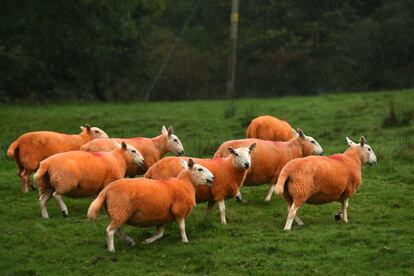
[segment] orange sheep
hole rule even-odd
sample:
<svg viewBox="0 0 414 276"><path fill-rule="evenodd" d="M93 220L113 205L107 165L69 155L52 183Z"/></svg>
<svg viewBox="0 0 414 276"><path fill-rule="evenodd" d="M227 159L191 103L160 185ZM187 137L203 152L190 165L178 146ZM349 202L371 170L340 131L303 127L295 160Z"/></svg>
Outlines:
<svg viewBox="0 0 414 276"><path fill-rule="evenodd" d="M64 216L68 216L68 211L66 206L62 199L61 195L65 195L76 198L92 196L97 194L108 184L117 179L123 178L127 167L132 163L142 165L144 161L141 154L133 147L122 142L122 146L110 152L95 152L73 151L56 154L46 159L41 162L39 168L35 174L34 178L39 187L39 198L41 213L43 218L48 218L48 214L46 205L52 194L58 203L61 210Z"/></svg>
<svg viewBox="0 0 414 276"><path fill-rule="evenodd" d="M283 141L288 141L293 138L297 137L298 135L288 122L269 115L260 116L252 120L246 131L246 138L255 138L264 140Z"/></svg>
<svg viewBox="0 0 414 276"><path fill-rule="evenodd" d="M102 130L96 127L87 126L81 128L82 132L77 135L71 135L48 131L29 132L21 136L10 145L7 151L7 156L10 158L15 160L18 170L17 175L21 178L23 192L28 192L29 184L34 189L35 189L32 183L30 183L29 177L38 167L40 162L50 156L57 153L75 150L79 150L82 145L96 138L108 138L108 135Z"/></svg>
<svg viewBox="0 0 414 276"><path fill-rule="evenodd" d="M175 134L171 125L167 130L164 125L161 130L162 134L153 138L138 137L132 138L97 139L88 143L81 147L81 150L90 151L111 151L115 146L115 142L119 142L124 141L138 149L143 155L145 162L145 167L132 167L127 169L126 176L133 177L144 172L162 157L165 153L171 152L176 155L182 155L184 151L182 143Z"/></svg>
<svg viewBox="0 0 414 276"><path fill-rule="evenodd" d="M221 223L226 224L225 209L225 199L234 198L239 192L241 186L245 178L247 171L251 164L250 154L254 149L256 144L252 143L249 147L234 149L229 146L228 151L232 154L225 158L205 159L191 158L197 163L209 169L213 174L215 178L214 184L211 187L201 186L196 190L196 199L197 203L208 202L208 205L206 214L209 214L217 201L220 212ZM175 157L167 157L157 162L146 172L145 177L153 179L163 179L177 176L181 170L179 158Z"/></svg>
<svg viewBox="0 0 414 276"><path fill-rule="evenodd" d="M348 223L348 200L351 195L357 191L362 182L361 173L361 168L363 164L368 164L372 165L376 164L377 159L371 147L366 142L362 135L359 144L356 144L347 137L349 148L342 154L321 157L313 156L291 160L281 171L276 187L275 193L283 196L288 205L288 216L284 230L290 230L294 219L300 225L304 224L297 216L297 211L303 203L316 204L322 204L335 201L339 201L342 205L342 221Z"/></svg>
<svg viewBox="0 0 414 276"><path fill-rule="evenodd" d="M134 240L125 234L120 232L120 228L126 223L132 225L140 227L145 227L156 226L156 235L143 241L143 243L151 243L162 237L164 233L165 225L174 221L178 222L183 242L187 243L188 241L185 229L185 219L196 205L195 196L195 192L198 185L203 184L211 185L214 180L213 174L206 168L193 162L190 158L187 163L182 162L184 170L179 174L177 178L172 178L161 180L152 180L144 178L126 179L118 180L108 185L90 205L87 216L92 220L96 218L101 207L105 204L106 211L111 221L106 230L106 234L108 251L115 252L113 237L115 235L126 242L131 245L135 245Z"/></svg>
<svg viewBox="0 0 414 276"><path fill-rule="evenodd" d="M270 201L280 171L286 163L293 159L310 155L318 154L323 154L323 149L312 137L306 136L301 129L298 129L299 136L287 142L273 141L269 141L257 139L244 139L228 141L222 144L214 155L214 158L227 156L228 154L227 147L244 147L254 143L258 145L251 157L252 161L252 165L248 172L245 180L243 184L245 186L254 186L268 183L272 184L265 201ZM241 196L240 193L237 197L240 202L241 200Z"/></svg>

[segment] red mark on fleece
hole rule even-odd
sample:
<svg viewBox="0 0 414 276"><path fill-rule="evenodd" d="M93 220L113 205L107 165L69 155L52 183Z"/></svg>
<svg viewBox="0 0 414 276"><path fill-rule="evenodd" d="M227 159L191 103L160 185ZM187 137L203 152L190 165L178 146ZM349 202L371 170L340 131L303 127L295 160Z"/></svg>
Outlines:
<svg viewBox="0 0 414 276"><path fill-rule="evenodd" d="M91 154L95 156L100 157L104 156L108 153L104 152L88 152Z"/></svg>
<svg viewBox="0 0 414 276"><path fill-rule="evenodd" d="M336 155L327 156L328 158L340 161L344 160L343 159L343 155L341 154L334 154Z"/></svg>
<svg viewBox="0 0 414 276"><path fill-rule="evenodd" d="M223 158L216 158L211 160L214 162L217 163L221 164L220 163L225 159Z"/></svg>

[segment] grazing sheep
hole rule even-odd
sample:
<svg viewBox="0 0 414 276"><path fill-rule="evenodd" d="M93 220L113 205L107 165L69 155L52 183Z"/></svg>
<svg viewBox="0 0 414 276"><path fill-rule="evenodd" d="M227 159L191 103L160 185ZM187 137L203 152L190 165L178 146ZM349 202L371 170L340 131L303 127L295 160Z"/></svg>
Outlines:
<svg viewBox="0 0 414 276"><path fill-rule="evenodd" d="M210 213L216 202L218 203L220 213L221 223L226 224L225 209L225 199L234 198L239 192L241 186L245 178L247 171L251 164L251 159L250 155L256 146L255 142L248 147L234 149L229 146L228 150L231 154L225 158L205 159L191 158L197 163L209 169L215 177L214 183L211 187L203 186L198 187L196 194L196 199L197 203L208 202L208 205L206 214ZM180 162L178 157L167 157L157 162L149 169L145 175L146 178L157 179L163 179L177 176L182 169L180 166Z"/></svg>
<svg viewBox="0 0 414 276"><path fill-rule="evenodd" d="M8 147L7 154L8 157L15 160L18 170L17 175L21 178L23 192L28 192L29 184L34 189L34 185L30 183L29 176L38 168L41 161L54 154L68 151L79 150L82 145L96 138L108 138L108 135L102 130L96 127L92 127L88 125L84 127L80 127L82 131L79 135L71 135L48 131L29 132L21 136Z"/></svg>
<svg viewBox="0 0 414 276"><path fill-rule="evenodd" d="M269 115L260 116L252 120L246 131L246 138L255 138L264 140L283 141L288 141L293 138L297 137L298 135L288 122Z"/></svg>
<svg viewBox="0 0 414 276"><path fill-rule="evenodd" d="M244 139L228 141L222 144L214 155L214 158L227 156L228 154L227 147L245 147L253 143L257 144L256 150L252 153L251 160L252 165L248 172L245 180L243 184L245 186L254 186L268 183L272 184L265 201L270 201L272 195L274 190L277 179L281 170L286 163L293 159L310 155L318 155L323 154L323 150L319 144L310 136L306 136L301 129L298 129L298 137L290 140L288 142L272 141L268 141L257 139ZM240 193L237 197L239 203L241 200L241 196Z"/></svg>
<svg viewBox="0 0 414 276"><path fill-rule="evenodd" d="M126 223L132 225L140 227L145 227L156 226L156 235L143 241L143 243L151 243L162 237L164 233L165 225L174 221L178 222L183 242L187 243L188 241L185 229L185 219L196 205L195 196L195 192L198 185L203 184L211 185L215 178L208 169L198 164L195 164L191 158L188 162L182 161L182 165L184 169L176 178L172 178L161 180L152 180L144 178L128 179L117 180L106 187L90 205L87 216L92 220L96 218L101 207L105 204L106 211L111 221L106 230L106 234L108 251L113 252L115 251L113 238L114 234L132 246L136 244L130 237L125 234L120 232L120 228Z"/></svg>
<svg viewBox="0 0 414 276"><path fill-rule="evenodd" d="M66 195L73 198L93 196L97 194L107 185L115 180L123 178L127 167L132 163L142 165L144 161L141 154L133 147L122 142L122 146L110 152L96 152L74 151L56 154L42 161L39 168L35 174L34 178L39 187L39 198L41 213L43 218L48 218L48 214L46 205L52 194L58 203L64 216L68 216L68 210L62 199L61 195Z"/></svg>
<svg viewBox="0 0 414 276"><path fill-rule="evenodd" d="M342 221L348 223L348 200L351 195L357 191L362 182L361 173L361 168L363 164L376 165L377 159L372 149L366 142L365 138L361 136L359 144L352 142L348 137L346 138L349 148L342 154L337 154L323 157L311 156L290 161L281 171L276 187L275 193L284 197L288 205L288 216L284 230L291 230L292 223L294 219L300 225L304 224L297 216L297 212L303 203L316 204L322 204L335 201L339 201L342 205Z"/></svg>
<svg viewBox="0 0 414 276"><path fill-rule="evenodd" d="M161 158L165 153L171 152L178 156L184 153L183 145L176 135L174 135L174 131L172 125L167 130L164 125L161 130L162 134L153 138L147 138L141 137L129 138L97 139L88 143L81 147L81 150L90 151L109 151L113 149L115 144L114 142L118 142L124 141L138 149L143 155L145 162L145 168L135 166L127 169L126 176L133 177L139 174L143 173Z"/></svg>

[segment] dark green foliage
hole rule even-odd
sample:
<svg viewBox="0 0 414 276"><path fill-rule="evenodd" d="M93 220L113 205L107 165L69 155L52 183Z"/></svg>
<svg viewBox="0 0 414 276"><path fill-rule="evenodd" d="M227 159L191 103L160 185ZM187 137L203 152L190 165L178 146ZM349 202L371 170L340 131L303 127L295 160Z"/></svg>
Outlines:
<svg viewBox="0 0 414 276"><path fill-rule="evenodd" d="M173 43L177 46L153 90L152 100L176 100L222 98L225 94L228 63L228 53L230 1L211 0L205 1L200 0L194 16L180 38L179 34L196 1L185 0L147 0L97 1L93 0L41 1L4 0L0 5L0 102L23 101L46 101L74 99L81 100L126 100L143 98ZM285 0L268 0L264 1L241 1L236 88L236 97L315 94L331 91L371 90L412 87L414 83L414 27L414 2L410 0L297 1Z"/></svg>

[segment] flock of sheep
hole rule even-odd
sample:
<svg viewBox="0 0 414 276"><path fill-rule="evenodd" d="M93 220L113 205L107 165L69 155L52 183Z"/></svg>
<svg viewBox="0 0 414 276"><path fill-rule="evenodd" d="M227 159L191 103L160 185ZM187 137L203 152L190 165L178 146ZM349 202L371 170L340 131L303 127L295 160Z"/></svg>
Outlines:
<svg viewBox="0 0 414 276"><path fill-rule="evenodd" d="M164 125L159 136L152 138L143 137L110 139L102 129L86 125L78 135L70 135L47 131L32 132L24 134L11 144L7 152L7 156L15 160L18 170L17 174L21 179L23 192L28 192L29 186L35 189L29 178L34 171L34 179L39 189L39 200L42 218L49 218L46 203L53 195L64 216L68 216L68 210L61 195L72 197L88 197L97 196L88 209L87 215L89 219L95 219L103 205L110 219L106 232L108 250L114 253L114 235L131 245L135 244L132 238L121 232L120 228L125 224L141 227L156 226L156 234L142 242L150 243L162 237L166 224L177 221L183 242L188 242L185 230L185 219L197 203L207 202L207 215L218 203L221 223L226 224L225 200L233 198L242 203L241 186L252 186L270 183L270 189L265 200L270 201L273 193L283 196L288 205L288 216L284 230L290 230L294 220L299 225L303 225L296 212L304 203L319 204L338 201L342 204L342 211L335 217L347 222L348 199L361 185L361 166L365 164L376 165L376 155L362 136L357 144L346 138L349 147L344 153L321 157L323 149L314 138L305 135L301 129L293 130L289 123L271 116L262 116L253 120L247 130L247 139L232 140L223 143L211 159L204 159L188 157L177 157L184 154L184 147L171 126L167 129ZM169 151L177 156L160 159ZM144 173L144 177L132 178Z"/></svg>

